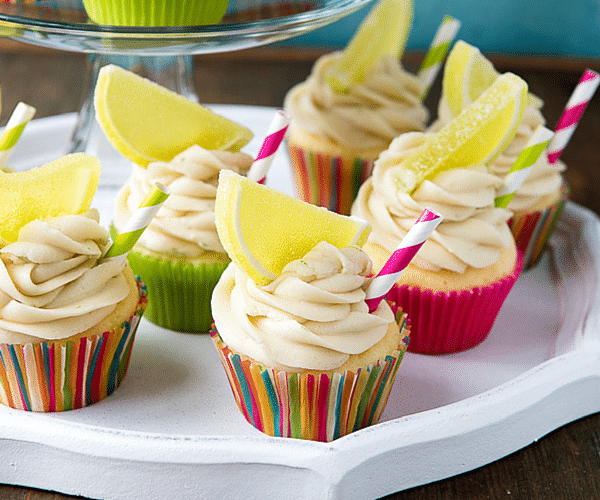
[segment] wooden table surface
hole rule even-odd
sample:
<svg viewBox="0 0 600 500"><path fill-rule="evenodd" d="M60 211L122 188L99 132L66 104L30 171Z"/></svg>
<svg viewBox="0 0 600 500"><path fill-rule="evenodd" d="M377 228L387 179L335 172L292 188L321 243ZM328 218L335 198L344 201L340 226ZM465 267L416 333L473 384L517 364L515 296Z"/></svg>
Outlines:
<svg viewBox="0 0 600 500"><path fill-rule="evenodd" d="M600 413L565 426L524 449L494 463L456 477L391 495L389 499L402 500L428 498L451 499L587 499L600 498ZM294 51L271 48L228 54L207 56L197 62L196 82L202 102L280 106L287 89L307 76L313 61L319 54L318 50ZM2 87L3 105L0 121L3 125L18 99L38 107L38 118L77 110L80 104L86 60L84 56L22 46L12 42L0 41L0 83ZM572 89L584 67L600 70L600 61L585 61L544 58L520 58L500 56L493 58L499 71L515 71L527 80L531 90L546 102L544 112L550 126L554 125ZM563 158L569 167L566 176L572 189L572 199L600 214L600 164L598 157L600 134L600 96L593 102ZM0 485L0 499L56 500L69 496L25 488ZM421 56L417 54L408 54L406 63L409 68L416 66ZM440 91L436 87L426 103L433 110Z"/></svg>

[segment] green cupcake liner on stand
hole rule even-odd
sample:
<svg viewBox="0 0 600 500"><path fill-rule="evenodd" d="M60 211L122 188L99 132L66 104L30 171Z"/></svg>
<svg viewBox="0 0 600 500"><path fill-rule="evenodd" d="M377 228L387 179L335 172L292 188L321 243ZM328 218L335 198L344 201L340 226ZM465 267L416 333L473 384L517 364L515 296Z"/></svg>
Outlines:
<svg viewBox="0 0 600 500"><path fill-rule="evenodd" d="M180 332L195 333L206 333L211 329L212 317L210 303L213 290L229 262L210 262L202 263L151 256L134 250L128 254L129 263L134 272L142 277L148 289L148 297L149 301L144 317L159 326Z"/></svg>
<svg viewBox="0 0 600 500"><path fill-rule="evenodd" d="M90 19L94 22L100 24L119 26L186 26L216 24L220 22L225 14L229 0L84 0L84 7Z"/></svg>

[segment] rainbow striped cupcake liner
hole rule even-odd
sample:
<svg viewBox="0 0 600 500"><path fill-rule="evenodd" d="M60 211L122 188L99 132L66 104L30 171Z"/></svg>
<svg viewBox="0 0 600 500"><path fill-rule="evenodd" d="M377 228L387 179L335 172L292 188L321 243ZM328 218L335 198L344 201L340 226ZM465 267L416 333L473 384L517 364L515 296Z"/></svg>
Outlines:
<svg viewBox="0 0 600 500"><path fill-rule="evenodd" d="M113 393L120 384L127 371L136 331L146 306L147 300L146 286L138 278L139 301L136 310L132 316L118 327L98 335L66 340L30 343L26 344L0 344L0 403L15 409L39 412L56 412L81 408L96 403Z"/></svg>
<svg viewBox="0 0 600 500"><path fill-rule="evenodd" d="M298 197L306 202L325 207L332 211L342 214L349 215L354 201L362 184L368 179L372 172L374 161L365 159L334 156L307 150L288 142L289 154Z"/></svg>
<svg viewBox="0 0 600 500"><path fill-rule="evenodd" d="M295 373L275 368L269 368L245 356L234 351L223 342L216 329L211 330L211 336L227 375L238 408L249 423L262 432L271 436L303 439L328 442L373 424L377 423L386 405L401 361L407 349L409 338L408 316L400 311L397 315L403 339L401 345L384 359L356 371Z"/></svg>
<svg viewBox="0 0 600 500"><path fill-rule="evenodd" d="M554 230L557 220L559 219L569 195L570 190L566 184L561 189L561 197L555 204L542 211L537 211L513 217L509 222L510 227L514 237L517 248L522 252L524 261L524 269L526 270L534 267L539 261L546 247L548 241Z"/></svg>

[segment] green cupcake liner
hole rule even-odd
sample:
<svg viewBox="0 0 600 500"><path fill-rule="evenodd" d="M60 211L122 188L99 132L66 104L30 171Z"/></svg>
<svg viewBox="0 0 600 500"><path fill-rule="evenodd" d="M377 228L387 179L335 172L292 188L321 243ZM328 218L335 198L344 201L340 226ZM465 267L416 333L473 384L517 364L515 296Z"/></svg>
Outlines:
<svg viewBox="0 0 600 500"><path fill-rule="evenodd" d="M144 317L159 326L176 331L192 333L206 333L211 329L212 317L210 303L213 290L224 270L228 266L228 262L189 263L184 261L159 258L133 251L128 254L129 263L134 272L142 277L147 286L149 302Z"/></svg>
<svg viewBox="0 0 600 500"><path fill-rule="evenodd" d="M118 26L183 26L217 24L222 20L227 8L228 0L84 0L84 6L89 17L94 23Z"/></svg>

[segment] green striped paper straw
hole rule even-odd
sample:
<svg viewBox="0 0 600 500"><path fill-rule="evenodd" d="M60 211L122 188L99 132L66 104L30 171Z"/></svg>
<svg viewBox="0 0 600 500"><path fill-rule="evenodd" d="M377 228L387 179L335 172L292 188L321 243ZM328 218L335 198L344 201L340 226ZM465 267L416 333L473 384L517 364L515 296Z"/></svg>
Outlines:
<svg viewBox="0 0 600 500"><path fill-rule="evenodd" d="M33 118L36 112L35 108L20 101L15 108L4 130L0 136L0 164L5 166L12 151L22 134L26 126Z"/></svg>
<svg viewBox="0 0 600 500"><path fill-rule="evenodd" d="M156 214L169 196L167 188L163 185L159 183L155 183L154 189L148 193L138 208L132 215L127 224L123 232L115 236L113 243L105 255L105 258L115 258L124 257L135 245Z"/></svg>
<svg viewBox="0 0 600 500"><path fill-rule="evenodd" d="M501 187L495 200L495 207L506 208L530 173L535 163L547 148L550 141L554 135L554 132L545 127L540 125L534 132L524 149L521 152L512 166L504 180L503 186Z"/></svg>
<svg viewBox="0 0 600 500"><path fill-rule="evenodd" d="M418 76L424 88L422 98L423 101L426 97L440 70L451 45L455 38L461 26L461 21L451 16L445 15L437 31L430 47L422 63Z"/></svg>

